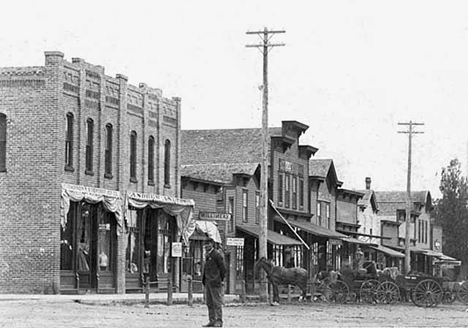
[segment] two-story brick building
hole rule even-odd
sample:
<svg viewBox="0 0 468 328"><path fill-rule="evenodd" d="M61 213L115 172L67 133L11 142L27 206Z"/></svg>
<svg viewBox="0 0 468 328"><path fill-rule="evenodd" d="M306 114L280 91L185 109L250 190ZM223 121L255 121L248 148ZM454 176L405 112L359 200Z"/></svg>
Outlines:
<svg viewBox="0 0 468 328"><path fill-rule="evenodd" d="M130 84L124 75L106 76L102 66L89 64L79 57L67 62L61 52L45 52L45 66L0 68L0 124L3 128L0 146L0 216L2 224L0 243L0 291L7 292L63 293L68 292L124 292L132 289L141 290L144 273L148 274L151 281L161 287L169 278L177 285L180 278L179 259L171 257L171 244L180 241L191 216L194 201L180 199L179 156L179 140L181 100L177 98L164 98L160 89L151 88L142 83L137 87Z"/></svg>

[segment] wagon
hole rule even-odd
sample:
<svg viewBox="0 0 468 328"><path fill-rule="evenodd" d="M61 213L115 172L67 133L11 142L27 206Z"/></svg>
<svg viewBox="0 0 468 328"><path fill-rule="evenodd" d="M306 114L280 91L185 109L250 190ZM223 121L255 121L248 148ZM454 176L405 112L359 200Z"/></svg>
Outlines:
<svg viewBox="0 0 468 328"><path fill-rule="evenodd" d="M329 281L324 288L322 286L323 293L329 302L342 303L350 301L358 301L364 303L383 303L388 304L397 302L400 298L400 294L398 286L392 280L390 276L385 274L379 274L375 266L375 262L364 262L363 269L356 271L349 269L345 269L341 271L337 278Z"/></svg>

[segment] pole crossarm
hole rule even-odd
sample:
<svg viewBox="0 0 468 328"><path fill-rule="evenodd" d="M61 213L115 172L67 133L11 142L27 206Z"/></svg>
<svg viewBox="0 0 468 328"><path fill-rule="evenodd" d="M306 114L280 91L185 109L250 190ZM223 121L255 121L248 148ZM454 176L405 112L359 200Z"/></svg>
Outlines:
<svg viewBox="0 0 468 328"><path fill-rule="evenodd" d="M400 133L408 134L408 159L407 182L406 210L405 225L405 273L408 274L411 269L410 244L410 234L411 212L412 207L411 192L411 171L412 143L412 138L413 134L422 134L423 132L414 131L413 128L415 126L421 126L425 123L418 123L410 121L409 123L398 123L398 125L408 126L408 131L397 131Z"/></svg>
<svg viewBox="0 0 468 328"><path fill-rule="evenodd" d="M246 45L247 48L256 48L262 53L263 61L263 82L261 90L262 90L262 157L260 181L260 202L259 207L260 215L260 227L258 251L259 258L263 257L267 258L267 245L268 223L268 164L269 154L268 154L270 139L268 128L268 53L273 47L284 46L284 44L271 44L270 39L274 34L285 33L285 31L279 30L269 30L265 27L263 31L249 31L245 34L252 35L258 35L261 41L261 44L256 44ZM266 280L264 275L261 275L260 294L260 298L268 298L268 291L266 287Z"/></svg>

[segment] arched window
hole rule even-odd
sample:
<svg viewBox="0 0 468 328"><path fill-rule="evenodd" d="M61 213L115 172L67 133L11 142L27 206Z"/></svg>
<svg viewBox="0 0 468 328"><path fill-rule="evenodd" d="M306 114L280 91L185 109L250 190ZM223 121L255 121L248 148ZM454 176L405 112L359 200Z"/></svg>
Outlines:
<svg viewBox="0 0 468 328"><path fill-rule="evenodd" d="M0 113L0 172L5 172L6 170L6 138L7 134L6 115Z"/></svg>
<svg viewBox="0 0 468 328"><path fill-rule="evenodd" d="M148 183L150 184L154 184L154 147L155 141L153 136L150 136L148 142Z"/></svg>
<svg viewBox="0 0 468 328"><path fill-rule="evenodd" d="M86 123L86 156L85 165L86 163L85 172L87 174L93 174L93 150L94 128L94 121L90 118L89 118Z"/></svg>
<svg viewBox="0 0 468 328"><path fill-rule="evenodd" d="M137 181L136 176L136 168L137 148L137 135L135 131L131 131L130 142L130 181L135 182Z"/></svg>
<svg viewBox="0 0 468 328"><path fill-rule="evenodd" d="M73 171L73 135L74 131L73 129L74 121L74 117L72 113L68 113L66 116L66 121L65 142L65 170L68 170Z"/></svg>
<svg viewBox="0 0 468 328"><path fill-rule="evenodd" d="M113 131L113 127L111 124L107 124L105 130L106 134L105 139L105 177L108 178L112 178L112 151Z"/></svg>
<svg viewBox="0 0 468 328"><path fill-rule="evenodd" d="M170 188L170 165L171 157L170 159L171 144L170 140L166 140L165 143L165 149L164 156L165 154L164 161L164 186L168 188Z"/></svg>

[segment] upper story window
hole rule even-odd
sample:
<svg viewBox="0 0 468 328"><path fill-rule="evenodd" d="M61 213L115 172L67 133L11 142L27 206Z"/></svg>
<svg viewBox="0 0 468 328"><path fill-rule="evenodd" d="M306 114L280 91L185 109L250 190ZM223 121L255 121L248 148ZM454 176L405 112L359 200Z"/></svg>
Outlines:
<svg viewBox="0 0 468 328"><path fill-rule="evenodd" d="M328 202L326 205L326 212L327 226L329 230L331 227L331 222L330 209L330 205Z"/></svg>
<svg viewBox="0 0 468 328"><path fill-rule="evenodd" d="M150 136L148 142L148 184L153 185L154 185L154 149L155 141L153 136Z"/></svg>
<svg viewBox="0 0 468 328"><path fill-rule="evenodd" d="M255 223L258 224L259 224L260 216L260 193L261 192L257 191L255 193L255 205L256 210Z"/></svg>
<svg viewBox="0 0 468 328"><path fill-rule="evenodd" d="M6 170L6 146L7 126L6 115L0 113L0 172L5 172Z"/></svg>
<svg viewBox="0 0 468 328"><path fill-rule="evenodd" d="M171 155L171 144L170 140L166 140L165 142L164 155L164 187L169 188L170 188L170 179Z"/></svg>
<svg viewBox="0 0 468 328"><path fill-rule="evenodd" d="M130 137L130 181L133 182L137 182L136 172L137 168L136 169L137 159L137 133L134 131L132 131Z"/></svg>
<svg viewBox="0 0 468 328"><path fill-rule="evenodd" d="M229 231L231 232L234 231L235 214L234 211L234 197L230 197L228 198L227 207L227 213L230 213L231 215L231 219L229 227Z"/></svg>
<svg viewBox="0 0 468 328"><path fill-rule="evenodd" d="M297 187L298 189L297 182L297 177L293 177L292 180L292 207L293 209L297 209Z"/></svg>
<svg viewBox="0 0 468 328"><path fill-rule="evenodd" d="M288 208L290 207L290 182L291 178L289 174L286 174L285 177L285 199L284 204L285 202L285 207Z"/></svg>
<svg viewBox="0 0 468 328"><path fill-rule="evenodd" d="M301 178L299 181L299 205L300 209L303 209L304 205L304 179Z"/></svg>
<svg viewBox="0 0 468 328"><path fill-rule="evenodd" d="M65 136L65 170L73 171L73 137L74 131L73 127L74 123L74 117L72 113L68 113L66 116L66 124L65 129L66 127Z"/></svg>
<svg viewBox="0 0 468 328"><path fill-rule="evenodd" d="M242 197L242 218L243 222L248 222L248 192L247 190L243 190Z"/></svg>
<svg viewBox="0 0 468 328"><path fill-rule="evenodd" d="M88 174L92 175L93 173L93 154L94 148L93 150L94 136L94 122L90 117L86 122L86 145L85 166L85 173Z"/></svg>
<svg viewBox="0 0 468 328"><path fill-rule="evenodd" d="M283 205L283 175L282 173L278 173L278 195L277 197L278 201L278 205L281 206Z"/></svg>
<svg viewBox="0 0 468 328"><path fill-rule="evenodd" d="M113 140L113 127L111 124L107 124L105 130L106 134L105 137L105 177L108 178L112 178L112 160L113 144L112 146Z"/></svg>
<svg viewBox="0 0 468 328"><path fill-rule="evenodd" d="M322 224L321 207L321 203L319 202L317 202L316 214L317 216L317 224L321 226Z"/></svg>

